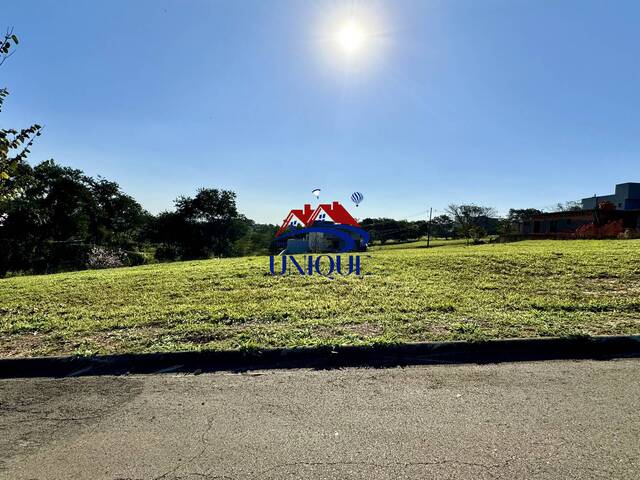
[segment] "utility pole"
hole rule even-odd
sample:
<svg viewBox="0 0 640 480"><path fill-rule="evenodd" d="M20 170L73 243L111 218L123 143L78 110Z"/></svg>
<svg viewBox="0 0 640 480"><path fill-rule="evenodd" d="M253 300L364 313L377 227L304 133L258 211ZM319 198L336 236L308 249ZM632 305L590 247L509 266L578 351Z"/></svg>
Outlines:
<svg viewBox="0 0 640 480"><path fill-rule="evenodd" d="M429 214L429 218L427 232L427 248L429 248L430 242L431 227L432 213L432 207L430 207Z"/></svg>

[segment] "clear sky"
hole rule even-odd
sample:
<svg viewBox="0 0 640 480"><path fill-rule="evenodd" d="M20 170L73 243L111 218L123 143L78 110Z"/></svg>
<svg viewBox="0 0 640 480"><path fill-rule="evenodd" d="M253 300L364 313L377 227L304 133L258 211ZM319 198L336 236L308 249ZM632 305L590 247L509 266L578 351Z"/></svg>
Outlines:
<svg viewBox="0 0 640 480"><path fill-rule="evenodd" d="M0 84L12 91L0 118L3 127L42 123L47 129L33 149L31 163L48 158L115 181L153 213L171 207L176 196L194 193L197 187L222 187L236 191L241 212L258 221L279 223L289 210L311 200L311 189L323 188L323 199L347 201L353 190L366 195L355 215L419 219L430 205L440 213L448 203L474 202L504 211L511 207L542 207L591 195L612 193L615 182L640 181L640 3L636 0L496 0L402 1L169 0L49 1L22 0L3 3L0 25L14 26L22 41L16 54L0 68ZM346 54L335 39L346 22L357 22L362 43L356 53Z"/></svg>

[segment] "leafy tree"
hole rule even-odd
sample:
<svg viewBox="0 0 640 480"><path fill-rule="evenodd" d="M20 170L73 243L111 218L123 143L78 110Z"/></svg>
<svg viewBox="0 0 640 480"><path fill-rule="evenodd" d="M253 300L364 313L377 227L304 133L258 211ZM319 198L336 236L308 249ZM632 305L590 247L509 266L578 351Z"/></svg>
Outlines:
<svg viewBox="0 0 640 480"><path fill-rule="evenodd" d="M433 218L431 222L431 234L433 237L448 238L452 238L455 234L455 228L453 220L447 214L443 214Z"/></svg>
<svg viewBox="0 0 640 480"><path fill-rule="evenodd" d="M489 233L486 226L491 225L493 230L497 229L498 220L494 218L496 215L494 208L474 205L460 205L452 204L447 207L447 212L453 220L456 230L460 236L467 239L467 243L472 237L475 241Z"/></svg>
<svg viewBox="0 0 640 480"><path fill-rule="evenodd" d="M502 235L507 235L517 233L517 223L513 222L507 218L502 218L504 219L500 219L498 227L498 233Z"/></svg>
<svg viewBox="0 0 640 480"><path fill-rule="evenodd" d="M422 231L426 231L426 222L411 222L404 220L398 220L386 218L377 218L379 219L365 218L360 224L370 235L372 241L378 241L383 244L390 240L400 242L420 238Z"/></svg>
<svg viewBox="0 0 640 480"><path fill-rule="evenodd" d="M360 224L370 235L371 241L378 241L384 245L389 240L394 240L395 234L400 230L398 221L393 219L385 218L371 219L373 218L365 218Z"/></svg>
<svg viewBox="0 0 640 480"><path fill-rule="evenodd" d="M208 222L220 220L227 220L238 216L235 200L237 195L232 191L207 188L200 188L194 198L181 196L175 202L177 212L186 219L197 222Z"/></svg>
<svg viewBox="0 0 640 480"><path fill-rule="evenodd" d="M512 223L518 223L526 220L530 218L535 215L542 214L543 212L537 209L533 208L527 208L525 209L510 209L508 213L507 219Z"/></svg>
<svg viewBox="0 0 640 480"><path fill-rule="evenodd" d="M9 270L45 272L85 268L89 249L96 244L116 248L134 249L149 216L135 200L121 192L117 184L102 179L94 180L79 170L61 166L50 160L33 167L23 163L20 167L20 175L23 186L20 193L3 202L8 215L0 231L0 275ZM133 252L129 252L129 261L139 263L140 259Z"/></svg>
<svg viewBox="0 0 640 480"><path fill-rule="evenodd" d="M19 40L17 36L13 33L13 28L9 28L6 32L4 37L0 43L0 66L11 56L15 53L15 50L11 50L19 44Z"/></svg>
<svg viewBox="0 0 640 480"><path fill-rule="evenodd" d="M27 128L19 129L0 129L0 209L3 209L3 201L9 198L17 192L21 186L20 167L24 162L36 137L41 135L42 126L37 123ZM15 52L14 48L19 42L18 38L10 28L0 42L0 66ZM5 99L9 93L6 88L1 88L0 93L0 113ZM6 219L6 212L0 211Z"/></svg>
<svg viewBox="0 0 640 480"><path fill-rule="evenodd" d="M176 208L175 212L163 212L158 216L149 232L150 238L165 245L160 251L162 255L169 251L173 256L186 259L205 258L212 256L229 256L234 254L234 243L248 232L247 218L238 214L235 201L236 197L235 193L231 191L207 188L199 189L195 197L179 197L175 202Z"/></svg>
<svg viewBox="0 0 640 480"><path fill-rule="evenodd" d="M516 233L518 232L518 225L528 220L533 216L543 213L539 210L534 208L526 208L524 209L510 209L506 218L500 220L498 231L498 233L506 235Z"/></svg>
<svg viewBox="0 0 640 480"><path fill-rule="evenodd" d="M244 235L234 242L233 249L233 254L238 256L249 255L265 255L275 253L277 249L274 242L275 236L279 226L268 224L259 224L249 219L244 219L246 226L246 231Z"/></svg>
<svg viewBox="0 0 640 480"><path fill-rule="evenodd" d="M582 203L579 201L568 201L564 203L558 203L556 204L555 211L563 212L572 211L581 211L582 209Z"/></svg>
<svg viewBox="0 0 640 480"><path fill-rule="evenodd" d="M117 244L122 246L139 242L144 228L151 221L152 216L142 208L140 204L132 197L122 192L118 184L100 177L96 180L85 178L92 195L92 200L91 204L92 212L90 228L90 238L94 243L103 244Z"/></svg>

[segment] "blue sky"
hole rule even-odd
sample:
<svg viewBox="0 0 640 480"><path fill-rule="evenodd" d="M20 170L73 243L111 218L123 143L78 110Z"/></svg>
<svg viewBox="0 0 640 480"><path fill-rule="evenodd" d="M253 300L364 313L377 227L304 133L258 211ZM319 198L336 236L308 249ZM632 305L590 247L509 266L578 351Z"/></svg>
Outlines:
<svg viewBox="0 0 640 480"><path fill-rule="evenodd" d="M474 202L504 211L511 207L548 207L557 202L612 192L615 182L640 181L640 1L571 0L323 1L111 0L107 2L21 0L3 5L2 23L14 27L22 40L18 52L0 68L0 83L12 92L0 117L3 126L18 127L39 121L47 128L32 151L31 162L48 158L116 181L153 213L170 208L178 195L194 193L198 186L229 188L237 192L240 211L257 221L279 223L289 209L310 201L313 187L323 188L323 199L347 201L353 190L365 193L356 216L421 219L430 205L439 213L450 203ZM360 24L367 37L358 54L346 59L333 40L342 23L351 17Z"/></svg>

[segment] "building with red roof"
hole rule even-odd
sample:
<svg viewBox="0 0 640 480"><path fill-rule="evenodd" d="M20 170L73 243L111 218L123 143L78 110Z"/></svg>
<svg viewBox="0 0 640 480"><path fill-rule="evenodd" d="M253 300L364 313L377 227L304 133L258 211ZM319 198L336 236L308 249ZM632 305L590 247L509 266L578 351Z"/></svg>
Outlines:
<svg viewBox="0 0 640 480"><path fill-rule="evenodd" d="M308 225L312 225L315 222L331 222L337 224L350 225L356 227L361 227L358 223L344 207L339 202L335 201L330 204L320 204L315 210L308 221Z"/></svg>
<svg viewBox="0 0 640 480"><path fill-rule="evenodd" d="M327 231L313 232L306 232L303 238L287 238L283 240L277 239L284 233L291 229L328 225L349 225L357 228L361 226L339 202L335 201L329 204L320 204L312 211L310 205L306 204L302 210L295 209L290 211L276 234L276 244L280 247L286 247L282 253L295 254L310 252L334 252L340 250L343 239Z"/></svg>
<svg viewBox="0 0 640 480"><path fill-rule="evenodd" d="M305 204L303 210L297 209L291 210L283 222L280 228L276 234L278 236L283 233L290 228L305 227L310 225L309 221L314 212L311 208L311 204Z"/></svg>
<svg viewBox="0 0 640 480"><path fill-rule="evenodd" d="M351 215L339 202L335 201L330 204L321 204L312 211L310 204L305 204L303 210L297 209L291 210L283 222L280 228L276 234L277 237L290 228L305 227L311 226L316 222L322 222L349 225L356 227L360 226L356 220Z"/></svg>

